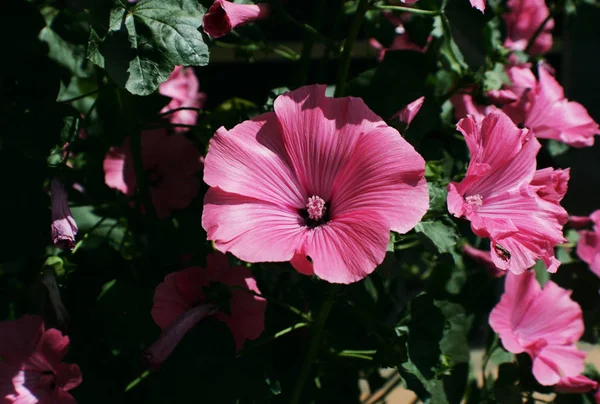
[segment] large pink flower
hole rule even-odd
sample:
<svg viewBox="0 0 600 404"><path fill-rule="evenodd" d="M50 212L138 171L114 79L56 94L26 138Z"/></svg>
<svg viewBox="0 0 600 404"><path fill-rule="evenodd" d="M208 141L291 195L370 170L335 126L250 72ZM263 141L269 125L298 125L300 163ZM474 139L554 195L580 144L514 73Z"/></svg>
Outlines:
<svg viewBox="0 0 600 404"><path fill-rule="evenodd" d="M148 352L151 363L158 364L164 360L187 331L194 326L203 318L211 314L230 328L238 351L243 347L246 339L254 340L259 337L264 328L265 299L254 294L261 294L249 268L241 266L231 268L224 254L212 253L207 258L206 268L192 267L167 275L162 283L157 286L154 297L154 303L151 314L155 322L164 331L160 339ZM215 283L220 283L229 287L234 287L230 291L229 312L217 311L216 303L205 294Z"/></svg>
<svg viewBox="0 0 600 404"><path fill-rule="evenodd" d="M428 192L424 174L424 159L394 129L388 126L359 99L350 97L335 99L325 97L325 85L312 85L284 94L275 99L274 110L238 125L230 131L220 128L211 141L205 163L204 180L211 187L205 198L203 226L220 251L230 251L240 259L250 262L290 261L300 273L313 274L332 283L351 283L366 277L384 258L390 230L404 234L416 225L428 209Z"/></svg>
<svg viewBox="0 0 600 404"><path fill-rule="evenodd" d="M573 393L583 393L598 389L598 382L597 382L582 375L578 375L573 377L565 377L561 378L560 382L556 386L556 391L560 392Z"/></svg>
<svg viewBox="0 0 600 404"><path fill-rule="evenodd" d="M587 230L583 230L579 232L580 238L577 244L576 252L580 259L589 265L591 270L598 276L600 277L600 210L593 212L589 217L594 224L593 231Z"/></svg>
<svg viewBox="0 0 600 404"><path fill-rule="evenodd" d="M270 6L266 3L261 3L256 5L250 4L238 4L225 0L216 0L203 17L203 29L211 38L219 38L229 33L234 29L239 26L266 18L270 15Z"/></svg>
<svg viewBox="0 0 600 404"><path fill-rule="evenodd" d="M502 111L493 111L479 122L472 116L462 119L457 126L465 138L471 157L465 178L459 183L450 183L448 187L448 210L456 217L465 217L471 221L471 228L477 236L490 238L493 263L498 267L518 274L533 266L537 259L542 259L551 272L555 272L560 263L554 256L553 246L565 241L562 232L562 226L567 220L567 213L558 203L543 198L537 193L546 188L530 184L536 175L536 157L540 145L528 129L519 129Z"/></svg>
<svg viewBox="0 0 600 404"><path fill-rule="evenodd" d="M506 24L507 36L504 46L510 49L524 51L533 35L549 15L549 10L544 0L508 0L507 5L510 11L503 14L503 18ZM554 27L554 20L550 19L545 25L543 31L539 34L531 47L528 51L531 55L537 55L547 53L552 46L552 36L551 31Z"/></svg>
<svg viewBox="0 0 600 404"><path fill-rule="evenodd" d="M158 217L163 218L168 217L173 209L182 209L188 206L199 190L200 186L197 174L202 169L201 158L199 153L192 143L182 135L175 135L169 136L165 128L144 131L141 136L143 166L146 173L152 201ZM124 140L123 147L111 147L104 159L105 182L110 187L118 190L128 196L133 196L136 192L136 179L129 136Z"/></svg>
<svg viewBox="0 0 600 404"><path fill-rule="evenodd" d="M159 93L172 99L161 111L163 113L180 108L193 108L200 109L204 104L206 97L204 93L199 92L199 82L194 72L193 68L185 68L182 66L176 66L166 82L162 83L159 87ZM193 110L180 110L172 113L168 116L171 123L176 124L195 125L198 117L198 112ZM175 127L175 132L182 132L188 129L184 127Z"/></svg>
<svg viewBox="0 0 600 404"><path fill-rule="evenodd" d="M75 404L75 399L67 392L79 385L83 379L78 365L62 363L63 359L67 353L69 344L69 338L62 335L60 331L53 329L45 330L42 318L38 316L26 315L16 320L0 322L0 389L0 403L33 404L37 403L56 404Z"/></svg>
<svg viewBox="0 0 600 404"><path fill-rule="evenodd" d="M534 271L529 271L520 275L506 274L505 291L500 301L492 311L489 320L490 325L500 337L504 346L509 352L516 353L527 352L533 359L533 374L541 385L555 385L565 378L576 377L583 371L584 365L585 353L578 350L575 344L585 331L581 307L570 298L570 292L561 288L551 281L547 282L543 290L536 280Z"/></svg>

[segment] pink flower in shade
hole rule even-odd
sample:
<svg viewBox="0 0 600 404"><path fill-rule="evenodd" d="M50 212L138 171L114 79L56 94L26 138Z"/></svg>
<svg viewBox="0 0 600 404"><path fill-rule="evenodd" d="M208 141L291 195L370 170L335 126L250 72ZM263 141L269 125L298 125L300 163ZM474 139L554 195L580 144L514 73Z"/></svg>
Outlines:
<svg viewBox="0 0 600 404"><path fill-rule="evenodd" d="M217 249L230 252L246 262L276 262L289 261L300 273L315 274L328 282L348 284L363 279L383 261L391 229L402 234L413 228L427 211L429 202L427 186L424 176L424 160L398 133L370 110L361 99L349 97L335 99L325 97L325 85L312 85L278 96L273 111L244 122L228 131L221 127L210 142L205 162L204 180L211 187L206 195L202 222L210 240L214 240Z"/></svg>
<svg viewBox="0 0 600 404"><path fill-rule="evenodd" d="M26 315L16 320L0 322L0 389L0 403L33 404L37 403L58 404L75 404L75 399L67 392L79 385L83 379L78 365L66 364L62 362L68 351L69 339L56 329L45 330L42 318L38 316Z"/></svg>
<svg viewBox="0 0 600 404"><path fill-rule="evenodd" d="M557 392L574 393L585 393L594 390L598 388L598 382L597 382L582 375L578 375L573 377L566 377L562 378L555 388Z"/></svg>
<svg viewBox="0 0 600 404"><path fill-rule="evenodd" d="M78 231L78 228L69 208L68 203L68 196L63 184L56 178L51 181L51 236L53 244L59 248L72 250L75 245L75 237Z"/></svg>
<svg viewBox="0 0 600 404"><path fill-rule="evenodd" d="M513 50L525 51L530 40L541 25L549 15L549 10L544 0L508 0L507 6L510 10L502 15L506 25L507 35L504 46ZM552 36L551 31L554 27L554 20L550 19L545 25L543 31L537 37L534 43L528 51L532 55L538 55L547 53L552 46Z"/></svg>
<svg viewBox="0 0 600 404"><path fill-rule="evenodd" d="M483 13L484 13L486 5L486 0L470 0L471 5L474 9L475 8Z"/></svg>
<svg viewBox="0 0 600 404"><path fill-rule="evenodd" d="M600 403L600 388L594 395L594 400L595 398L596 403Z"/></svg>
<svg viewBox="0 0 600 404"><path fill-rule="evenodd" d="M163 331L160 338L147 352L147 357L152 365L161 364L173 350L184 334L202 319L210 315L226 324L232 333L238 352L243 346L246 339L254 340L259 337L264 328L265 299L256 295L261 293L249 268L241 266L230 268L227 258L222 253L212 253L207 258L206 269L199 267L190 267L166 276L164 282L157 286L154 296L154 303L151 314L155 322ZM207 301L206 291L216 282L232 287L229 313L215 310L214 302Z"/></svg>
<svg viewBox="0 0 600 404"><path fill-rule="evenodd" d="M388 21L394 25L396 34L393 39L391 45L387 48L380 43L375 38L371 38L369 41L370 46L379 51L377 59L380 63L383 60L387 51L400 50L411 50L423 53L427 50L428 44L431 40L431 36L428 40L426 45L422 47L411 41L411 40L403 25L410 17L407 12L399 16L384 11L384 15Z"/></svg>
<svg viewBox="0 0 600 404"><path fill-rule="evenodd" d="M180 108L193 108L200 109L204 104L206 97L204 93L199 92L199 82L192 68L185 68L182 66L176 66L166 82L163 82L159 87L159 93L172 99L160 112L163 113ZM168 115L170 122L176 124L195 125L198 117L198 112L193 110L179 110ZM177 127L173 129L177 132L182 132L188 129L184 127Z"/></svg>
<svg viewBox="0 0 600 404"><path fill-rule="evenodd" d="M555 385L566 378L577 377L584 369L585 353L577 349L576 343L584 332L584 326L581 308L570 297L571 292L561 288L549 280L543 290L539 285L532 270L519 275L508 273L505 282L505 290L500 301L491 312L489 322L493 330L498 333L506 350L516 354L525 352L530 355L533 361L533 375L541 385Z"/></svg>
<svg viewBox="0 0 600 404"><path fill-rule="evenodd" d="M506 273L506 271L499 268L494 264L490 251L486 251L477 249L465 243L462 248L463 252L474 261L484 266L490 275L497 278L504 276Z"/></svg>
<svg viewBox="0 0 600 404"><path fill-rule="evenodd" d="M395 114L392 118L398 118L402 122L408 126L409 126L412 121L415 117L421 108L424 102L425 98L426 97L422 96L407 105Z"/></svg>
<svg viewBox="0 0 600 404"><path fill-rule="evenodd" d="M580 238L577 244L576 252L580 259L589 265L591 270L598 276L600 277L600 210L597 210L590 215L589 219L594 223L594 227L592 231L588 230L583 230L579 232Z"/></svg>
<svg viewBox="0 0 600 404"><path fill-rule="evenodd" d="M159 218L167 218L173 209L182 209L188 206L199 190L200 186L197 174L202 168L199 153L192 143L182 135L175 135L169 136L165 128L142 131L141 140L143 165L146 172L148 184L153 205ZM124 140L123 147L111 147L104 160L105 183L110 187L118 190L128 196L133 196L136 192L136 179L129 137Z"/></svg>
<svg viewBox="0 0 600 404"><path fill-rule="evenodd" d="M237 4L224 0L216 0L203 17L203 29L211 38L219 38L229 33L237 27L256 21L268 18L270 14L270 8L268 4L262 3L255 5L241 4Z"/></svg>
<svg viewBox="0 0 600 404"><path fill-rule="evenodd" d="M462 119L456 127L464 135L471 157L465 178L459 183L449 183L447 204L450 213L457 217L466 217L471 223L471 228L477 236L490 238L493 263L499 268L511 271L518 274L533 266L537 259L542 259L550 272L555 272L560 263L554 256L554 246L565 241L562 232L562 226L567 219L566 211L557 203L541 198L537 192L542 187L530 185L536 174L536 155L541 146L529 130L517 128L511 120L501 111L490 112L480 123L472 116Z"/></svg>

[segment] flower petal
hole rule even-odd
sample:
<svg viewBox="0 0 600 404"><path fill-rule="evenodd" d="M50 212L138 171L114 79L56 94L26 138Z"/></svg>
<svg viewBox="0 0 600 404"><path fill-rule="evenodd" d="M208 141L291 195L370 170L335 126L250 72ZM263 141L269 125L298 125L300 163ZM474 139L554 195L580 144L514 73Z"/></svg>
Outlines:
<svg viewBox="0 0 600 404"><path fill-rule="evenodd" d="M217 186L225 191L295 209L300 209L304 207L308 195L304 195L289 162L281 136L281 131L275 115L271 113L266 113L238 125L229 131L221 127L210 141L208 153L205 160L204 181L211 186Z"/></svg>
<svg viewBox="0 0 600 404"><path fill-rule="evenodd" d="M230 252L242 260L249 262L274 262L289 261L293 256L297 248L301 243L307 229L304 225L298 212L252 198L223 191L219 188L214 187L209 189L204 200L204 209L202 217L202 225L207 232L208 240L214 240L216 248L222 252Z"/></svg>
<svg viewBox="0 0 600 404"><path fill-rule="evenodd" d="M329 282L347 284L361 280L371 273L384 259L389 238L389 226L381 216L371 211L353 211L315 228L308 233L304 250L313 262L314 274Z"/></svg>
<svg viewBox="0 0 600 404"><path fill-rule="evenodd" d="M553 385L558 384L562 377L573 377L579 375L584 369L584 361L586 354L578 349L575 345L567 345L563 346L557 345L548 345L539 352L533 356L533 365L532 370L533 374L539 383L543 385Z"/></svg>
<svg viewBox="0 0 600 404"><path fill-rule="evenodd" d="M405 141L394 128L374 128L371 132L362 134L354 152L348 157L350 162L340 172L333 185L333 198L331 202L331 212L334 222L337 215L344 215L351 212L371 210L383 216L389 223L389 229L402 233L409 231L419 222L429 207L429 192L424 176L425 162L409 143Z"/></svg>
<svg viewBox="0 0 600 404"><path fill-rule="evenodd" d="M283 94L275 100L274 109L281 126L284 145L300 184L308 196L316 195L326 201L331 201L333 187L337 177L347 162L355 147L361 134L371 132L374 128L386 126L382 119L373 113L361 99L349 97L335 99L325 97L326 85L311 85Z"/></svg>

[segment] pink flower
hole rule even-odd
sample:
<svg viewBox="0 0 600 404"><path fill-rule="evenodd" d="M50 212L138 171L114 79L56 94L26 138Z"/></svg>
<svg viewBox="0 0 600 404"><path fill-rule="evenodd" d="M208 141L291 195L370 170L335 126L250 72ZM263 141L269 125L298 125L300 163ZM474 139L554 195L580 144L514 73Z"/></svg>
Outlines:
<svg viewBox="0 0 600 404"><path fill-rule="evenodd" d="M247 267L239 266L230 268L227 258L222 253L212 253L207 258L206 269L199 267L190 267L166 276L164 282L157 286L154 296L154 303L151 314L155 322L163 331L161 336L148 352L152 364L157 365L164 361L187 331L197 324L200 320L213 313L214 317L227 325L232 334L239 352L247 339L253 340L259 337L264 328L265 299L255 295L260 293L253 275ZM234 288L225 290L230 293L229 312L215 311L218 302L212 301L213 294L207 295L216 282Z"/></svg>
<svg viewBox="0 0 600 404"><path fill-rule="evenodd" d="M37 316L25 315L16 320L0 322L0 389L0 403L33 404L37 403L60 404L75 404L75 399L67 392L79 385L82 380L81 371L77 365L61 363L67 353L69 344L69 338L62 335L60 331L53 329L45 330L41 317Z"/></svg>
<svg viewBox="0 0 600 404"><path fill-rule="evenodd" d="M75 245L75 237L78 231L78 228L69 208L68 203L68 196L63 184L56 178L51 181L51 236L53 244L57 247L63 249L73 249Z"/></svg>
<svg viewBox="0 0 600 404"><path fill-rule="evenodd" d="M477 236L490 238L493 263L499 268L518 274L533 266L537 259L542 259L550 272L555 272L560 263L554 256L554 246L565 241L562 232L562 226L567 219L566 211L557 203L546 200L539 196L537 192L542 187L530 185L536 174L536 156L541 146L528 129L518 129L508 117L500 111L493 111L478 123L472 115L462 119L456 127L464 135L471 157L465 178L459 183L450 183L448 187L448 210L456 217L466 217L471 223L471 228Z"/></svg>
<svg viewBox="0 0 600 404"><path fill-rule="evenodd" d="M483 13L484 13L486 4L486 0L470 0L471 5L474 9L475 8Z"/></svg>
<svg viewBox="0 0 600 404"><path fill-rule="evenodd" d="M489 320L490 325L499 335L506 350L513 353L521 353L525 352L531 356L533 361L533 374L541 385L555 385L566 378L577 377L584 369L585 353L577 349L576 343L585 331L581 307L569 297L571 292L561 288L551 281L547 282L543 290L536 280L534 271L529 271L519 275L507 273L505 284L505 291L500 301L492 311Z"/></svg>
<svg viewBox="0 0 600 404"><path fill-rule="evenodd" d="M239 26L256 21L268 18L270 11L269 4L263 3L257 5L237 4L224 0L216 0L203 17L203 29L211 38L219 38L229 33L234 29Z"/></svg>
<svg viewBox="0 0 600 404"><path fill-rule="evenodd" d="M530 40L549 14L549 10L544 0L508 0L509 12L503 14L503 18L506 24L507 36L504 46L513 50L525 51ZM538 35L533 45L528 51L532 55L546 54L552 46L552 36L551 31L554 27L554 20L550 19L545 25L542 33Z"/></svg>
<svg viewBox="0 0 600 404"><path fill-rule="evenodd" d="M424 174L424 160L398 133L370 110L361 99L349 97L335 99L325 97L325 85L311 85L280 95L274 102L274 110L238 125L229 131L221 127L210 142L205 162L204 180L211 187L206 195L202 222L210 238L221 252L229 251L246 262L276 262L289 261L302 274L315 274L326 281L336 283L351 283L367 277L384 258L390 230L404 234L416 225L428 209L428 192Z"/></svg>
<svg viewBox="0 0 600 404"><path fill-rule="evenodd" d="M524 125L532 129L538 138L554 139L575 147L591 146L594 142L594 135L600 133L600 129L598 125L589 115L586 109L579 103L570 101L565 98L563 89L553 76L545 68L538 68L539 81L536 87L525 95L527 102L522 102L525 106L525 118Z"/></svg>
<svg viewBox="0 0 600 404"><path fill-rule="evenodd" d="M421 108L424 102L425 98L426 97L422 96L408 104L394 115L392 119L397 117L400 121L409 126L412 121L415 117Z"/></svg>
<svg viewBox="0 0 600 404"><path fill-rule="evenodd" d="M593 231L585 230L579 232L580 238L577 244L576 252L580 259L589 265L591 270L598 276L600 277L600 210L597 210L591 214L589 218L594 223L594 227Z"/></svg>
<svg viewBox="0 0 600 404"><path fill-rule="evenodd" d="M507 271L497 268L492 259L491 252L477 249L465 243L462 248L463 252L474 261L484 266L487 270L490 275L494 277L501 277L505 275Z"/></svg>
<svg viewBox="0 0 600 404"><path fill-rule="evenodd" d="M148 184L153 205L159 218L167 218L173 209L182 209L188 206L199 190L200 186L197 174L202 168L198 151L190 141L181 135L168 136L166 128L143 131L141 136L143 165L146 172ZM124 140L123 147L111 147L104 160L105 183L110 187L118 190L128 196L136 195L136 179L129 137Z"/></svg>
<svg viewBox="0 0 600 404"><path fill-rule="evenodd" d="M600 403L600 388L594 395L594 400L595 398L596 403Z"/></svg>
<svg viewBox="0 0 600 404"><path fill-rule="evenodd" d="M578 375L573 377L567 377L561 378L560 382L556 386L556 392L577 393L585 393L594 390L598 388L598 382L597 382L582 375Z"/></svg>
<svg viewBox="0 0 600 404"><path fill-rule="evenodd" d="M395 35L390 46L386 48L374 38L369 39L369 44L375 49L379 51L378 57L377 58L380 63L383 60L387 51L400 50L413 50L422 53L426 51L431 38L429 38L427 44L423 47L411 41L409 36L405 29L403 24L409 20L411 16L404 12L402 15L398 16L392 13L384 12L384 15L389 22L395 27Z"/></svg>
<svg viewBox="0 0 600 404"><path fill-rule="evenodd" d="M580 228L585 227L591 223L591 220L589 216L579 216L573 215L568 217L568 225L574 228Z"/></svg>
<svg viewBox="0 0 600 404"><path fill-rule="evenodd" d="M163 113L180 108L192 108L201 109L206 98L204 93L199 92L199 82L194 72L193 68L185 68L182 66L176 66L166 82L162 83L159 87L159 93L172 99L160 112ZM193 110L180 110L169 114L169 121L174 124L195 125L198 117L198 112ZM176 127L175 132L182 132L188 129L184 127Z"/></svg>
<svg viewBox="0 0 600 404"><path fill-rule="evenodd" d="M566 193L570 176L570 169L554 169L550 167L538 170L537 170L530 184L537 189L537 194L543 199L554 203L558 203L562 200ZM568 217L565 217L564 222L568 221Z"/></svg>
<svg viewBox="0 0 600 404"><path fill-rule="evenodd" d="M574 147L582 147L594 145L594 135L600 133L599 125L589 115L586 110L581 104L570 101L564 97L564 92L561 86L544 66L540 65L538 69L539 75L539 82L535 77L529 66L512 66L507 68L506 72L512 84L496 91L490 91L487 95L490 101L501 106L502 110L517 124L531 129L536 137L561 141ZM486 106L475 104L470 93L454 95L451 100L455 108L456 118L463 118L467 113L473 115L479 120L497 107L493 106Z"/></svg>

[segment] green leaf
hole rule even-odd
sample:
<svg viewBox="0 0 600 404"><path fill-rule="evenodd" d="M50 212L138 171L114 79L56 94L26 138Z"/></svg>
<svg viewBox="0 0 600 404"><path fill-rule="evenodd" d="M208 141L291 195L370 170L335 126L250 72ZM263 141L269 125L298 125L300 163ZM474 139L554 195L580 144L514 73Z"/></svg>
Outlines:
<svg viewBox="0 0 600 404"><path fill-rule="evenodd" d="M108 31L100 33L93 29L91 30L87 57L93 62L106 69L111 76L120 86L137 95L148 95L155 91L161 83L165 81L175 66L179 65L202 66L208 64L209 52L199 29L205 10L196 0L142 0L133 6L123 1L116 1L110 13Z"/></svg>
<svg viewBox="0 0 600 404"><path fill-rule="evenodd" d="M510 80L505 71L504 65L500 63L495 63L493 70L487 71L484 74L483 91L485 92L493 90L498 90L505 84L510 84Z"/></svg>
<svg viewBox="0 0 600 404"><path fill-rule="evenodd" d="M443 216L435 221L422 221L415 226L415 231L423 235L432 242L436 249L441 253L450 253L459 239L459 236L457 232L456 224L451 219L446 216Z"/></svg>
<svg viewBox="0 0 600 404"><path fill-rule="evenodd" d="M546 143L546 148L551 156L554 157L559 156L569 151L570 147L566 144L565 143L554 140L548 140Z"/></svg>

